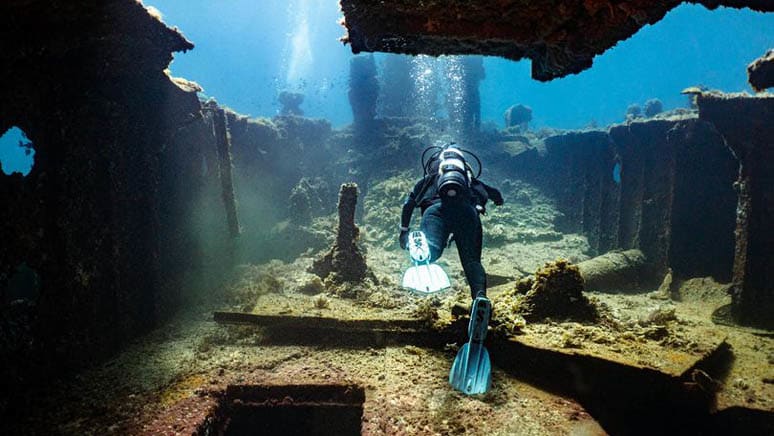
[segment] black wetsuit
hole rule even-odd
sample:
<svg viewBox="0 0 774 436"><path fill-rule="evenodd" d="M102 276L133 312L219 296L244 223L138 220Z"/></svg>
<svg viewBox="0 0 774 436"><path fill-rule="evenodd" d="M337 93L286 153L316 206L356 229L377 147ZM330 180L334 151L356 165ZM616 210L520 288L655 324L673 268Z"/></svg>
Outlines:
<svg viewBox="0 0 774 436"><path fill-rule="evenodd" d="M485 205L490 197L496 205L501 205L503 200L500 192L478 180L473 178L469 192L465 195L442 199L438 194L436 183L437 175L427 175L416 184L404 203L401 218L401 228L408 228L414 208L420 207L422 212L421 230L425 233L430 250L430 261L433 262L441 256L452 233L473 299L486 294L486 273L481 263L482 241L482 228L479 214L485 212Z"/></svg>

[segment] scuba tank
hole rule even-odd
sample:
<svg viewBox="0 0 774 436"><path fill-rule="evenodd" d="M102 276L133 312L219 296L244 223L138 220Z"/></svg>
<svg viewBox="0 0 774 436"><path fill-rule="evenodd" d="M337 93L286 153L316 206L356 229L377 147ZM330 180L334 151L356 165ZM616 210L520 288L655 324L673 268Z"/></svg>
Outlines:
<svg viewBox="0 0 774 436"><path fill-rule="evenodd" d="M430 186L436 188L432 192L443 200L458 198L468 200L473 193L471 188L474 179L480 177L482 170L482 165L480 159L473 152L457 147L453 142L443 146L429 146L422 152L421 161L424 177L427 182L416 196L417 205L423 205L425 200L425 194ZM466 156L472 157L477 164L477 172L473 170ZM428 175L434 175L431 179Z"/></svg>
<svg viewBox="0 0 774 436"><path fill-rule="evenodd" d="M458 148L448 147L442 150L439 157L440 161L438 169L437 189L439 194L442 199L461 198L467 198L470 194L470 188L472 176L463 154Z"/></svg>

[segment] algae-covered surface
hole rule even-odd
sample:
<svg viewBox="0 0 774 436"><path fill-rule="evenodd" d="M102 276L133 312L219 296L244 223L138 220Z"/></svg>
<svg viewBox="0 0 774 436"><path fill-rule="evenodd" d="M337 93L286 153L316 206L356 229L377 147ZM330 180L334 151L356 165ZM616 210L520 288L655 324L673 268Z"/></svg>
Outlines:
<svg viewBox="0 0 774 436"><path fill-rule="evenodd" d="M43 422L59 422L58 432L85 435L98 428L102 434L190 434L216 410L225 386L237 384L279 385L309 383L356 384L366 388L362 429L364 434L605 434L596 420L575 400L545 391L494 367L492 391L485 396L467 397L448 387L447 375L456 347L450 343L446 350L396 344L337 348L335 339L316 345L274 345L261 327L219 325L212 322L211 310L224 308L214 304L181 317L133 345L106 364L54 385L54 394L44 396L46 416L29 415L31 429ZM718 409L740 405L768 411L774 406L769 360L774 352L771 339L730 327L711 325L708 317L711 310L724 302L723 286L705 279L684 284L680 291L684 301L663 301L656 292L633 295L593 294L592 299L607 307L602 315L618 322L617 327L560 320L525 324L514 340L536 347L570 354L579 353L675 374L688 368L705 350L704 346L726 336L736 358L725 378L717 380ZM449 292L436 303L395 290L379 290L397 304L374 303L370 293L367 298L342 298L324 291L316 295L302 294L291 287L281 286L282 292L274 291L259 295L251 312L279 313L290 310L286 316L319 316L358 319L397 319L427 317L428 311L437 312L440 320L449 319L448 305L467 299L467 291ZM294 268L297 264L282 265L275 262L270 266L243 268L241 274L254 274L256 270ZM649 327L664 326L668 334L660 338L648 338ZM318 308L314 300L323 294L330 305ZM231 287L225 296L233 296L238 288ZM244 283L243 278L236 278L235 284Z"/></svg>
<svg viewBox="0 0 774 436"><path fill-rule="evenodd" d="M718 347L728 336L727 330L714 325L708 317L700 318L694 314L695 308L689 305L657 298L657 293L629 295L590 293L592 305L599 307L601 318L597 321L547 318L528 323L518 311L519 294L508 290L507 284L491 291L495 314L491 324L493 330L531 347L554 350L564 353L596 356L624 364L654 369L675 376L679 376ZM397 284L386 279L376 284L357 284L351 294L355 298L344 298L334 293L323 291L316 295L308 295L298 291L310 287L308 283L317 281L316 277L303 271L304 262L300 260L287 266L286 277L296 276L297 280L285 279L283 290L259 295L249 312L260 315L284 315L290 317L326 317L344 320L388 320L421 319L431 321L430 326L440 330L452 323L452 307L469 303L468 290L461 286L434 297L415 296L397 288Z"/></svg>
<svg viewBox="0 0 774 436"><path fill-rule="evenodd" d="M46 398L45 416L31 415L19 419L30 420L28 428L34 433L36 428L51 430L47 423L60 423L54 431L67 434L189 434L201 432L209 417L217 410L223 391L228 385L340 384L356 384L364 387L366 394L362 427L363 434L490 434L509 435L573 434L579 431L604 434L599 426L576 401L551 394L519 381L495 368L493 376L494 389L483 397L468 397L450 389L446 380L453 353L411 346L368 347L361 349L314 346L266 345L260 330L247 326L218 326L212 322L208 313L191 314L166 326L123 352L108 364L84 373L74 379L56 384Z"/></svg>
<svg viewBox="0 0 774 436"><path fill-rule="evenodd" d="M56 432L84 435L100 428L100 434L188 434L205 431L219 407L228 385L355 384L365 388L362 427L363 434L537 434L605 434L604 430L578 401L519 379L512 371L494 366L492 390L486 395L469 397L453 390L446 381L457 348L467 339L457 319L465 316L470 297L453 244L440 263L452 276L453 288L428 298L399 289L400 274L409 264L408 257L397 248L394 220L365 213L361 242L371 274L360 284L334 284L308 272L317 253L309 252L290 262L278 261L237 267L229 284L213 291L208 300L133 345L106 364L56 384L41 401L47 404L25 418L32 432L45 423L59 423ZM527 276L547 277L558 272L575 278L572 263L589 258L584 236L560 234L552 227L556 212L548 200L526 184L506 184L507 198L522 198L484 216L485 233L490 230L483 257L490 279L494 313L490 331L490 341L512 341L530 350L551 352L560 360L583 356L616 365L642 369L698 384L717 395L717 410L739 406L770 411L774 406L772 363L774 348L771 337L711 323L711 312L728 302L726 286L704 278L682 283L672 299L657 290L627 295L577 290L596 315L586 318L544 316L525 321L524 300L539 287ZM398 340L349 342L348 331L314 334L295 343L293 332L250 325L223 325L212 322L214 310L301 320L307 317L343 320L421 321L423 340L437 336L450 341L432 346ZM726 368L710 375L690 371L726 341L736 359ZM386 200L365 197L370 208L389 207ZM577 296L565 293L555 304L578 304ZM404 185L371 190L381 197L388 191L402 192ZM553 262L560 256L571 261Z"/></svg>

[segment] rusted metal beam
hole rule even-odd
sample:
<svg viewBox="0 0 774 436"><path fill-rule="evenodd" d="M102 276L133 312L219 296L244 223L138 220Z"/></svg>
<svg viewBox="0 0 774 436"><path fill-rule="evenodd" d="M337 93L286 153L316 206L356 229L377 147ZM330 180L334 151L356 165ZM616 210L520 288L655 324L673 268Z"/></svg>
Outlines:
<svg viewBox="0 0 774 436"><path fill-rule="evenodd" d="M217 107L213 111L213 130L216 140L216 144L219 161L219 171L222 188L222 196L225 208L229 234L232 238L238 236L240 232L233 184L232 167L231 146L224 109Z"/></svg>
<svg viewBox="0 0 774 436"><path fill-rule="evenodd" d="M697 95L700 118L713 124L724 138L727 144L739 161L740 168L735 187L738 193L738 199L735 234L736 243L732 282L732 321L747 325L774 330L774 256L774 233L771 228L774 217L774 146L771 139L774 135L774 96L765 93L755 97L744 94L724 94L713 92L705 92Z"/></svg>
<svg viewBox="0 0 774 436"><path fill-rule="evenodd" d="M633 249L631 250L609 252L597 257L578 263L578 267L585 282L586 289L605 292L617 292L636 289L640 286L642 270L646 262L646 258L640 250Z"/></svg>
<svg viewBox="0 0 774 436"><path fill-rule="evenodd" d="M659 21L671 10L685 1L679 0L640 0L618 1L600 0L488 1L448 0L427 0L419 2L415 0L340 0L347 34L342 40L350 45L353 52L389 52L415 55L470 54L493 55L515 60L526 58L532 59L532 77L544 82L591 68L594 57L633 35L642 27ZM690 0L712 9L720 6L747 7L760 11L774 11L774 3L769 0Z"/></svg>
<svg viewBox="0 0 774 436"><path fill-rule="evenodd" d="M214 320L219 323L226 324L249 324L264 327L291 329L309 329L355 331L430 331L425 321L418 319L345 319L328 317L306 316L266 315L262 314L216 311L214 315Z"/></svg>

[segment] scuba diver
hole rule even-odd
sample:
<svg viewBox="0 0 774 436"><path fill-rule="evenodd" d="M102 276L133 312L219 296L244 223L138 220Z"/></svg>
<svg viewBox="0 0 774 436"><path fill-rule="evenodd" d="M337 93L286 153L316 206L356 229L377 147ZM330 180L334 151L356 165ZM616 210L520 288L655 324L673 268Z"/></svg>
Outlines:
<svg viewBox="0 0 774 436"><path fill-rule="evenodd" d="M453 240L456 245L473 301L468 332L470 339L458 353L449 376L450 383L457 389L468 394L486 393L491 384L491 368L487 351L483 345L491 313L491 303L486 296L486 273L481 263L482 243L482 230L480 215L486 213L486 204L490 198L499 207L504 201L500 191L479 180L482 166L477 156L469 151L456 147L453 143L443 147L435 146L426 148L422 155L423 178L417 182L405 201L402 210L399 240L401 249L409 249L410 255L415 264L425 263L431 264L441 257L445 247ZM404 287L407 275L411 278L409 287L418 290L443 287L432 282L439 280L448 287L448 279L438 265L431 265L437 267L439 274L405 274ZM415 207L420 207L422 215L420 231L410 232L409 225ZM473 169L466 159L466 155L472 157L478 164L478 170L474 177ZM432 151L429 159L425 163L426 154Z"/></svg>

